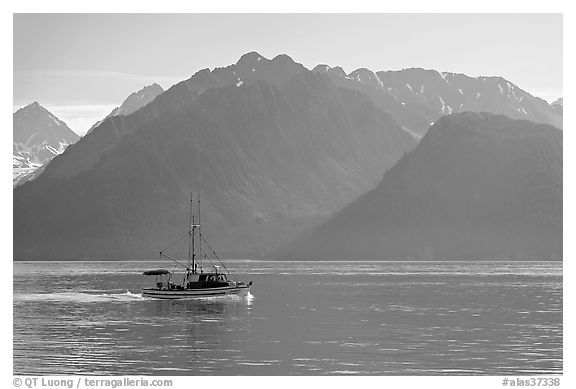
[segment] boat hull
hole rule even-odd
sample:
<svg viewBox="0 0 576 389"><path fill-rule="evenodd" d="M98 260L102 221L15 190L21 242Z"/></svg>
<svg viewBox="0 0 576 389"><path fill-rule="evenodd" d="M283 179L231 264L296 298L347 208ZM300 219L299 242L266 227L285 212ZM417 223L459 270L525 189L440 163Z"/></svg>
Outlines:
<svg viewBox="0 0 576 389"><path fill-rule="evenodd" d="M142 288L142 297L145 297L159 299L189 299L230 295L246 295L251 288L247 284L242 286L235 286L212 288L189 289L179 290L174 290L151 288Z"/></svg>

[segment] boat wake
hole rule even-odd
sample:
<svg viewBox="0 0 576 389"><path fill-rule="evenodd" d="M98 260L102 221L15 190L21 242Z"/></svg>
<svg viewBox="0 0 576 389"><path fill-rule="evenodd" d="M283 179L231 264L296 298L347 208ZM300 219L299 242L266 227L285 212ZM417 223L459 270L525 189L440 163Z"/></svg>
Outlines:
<svg viewBox="0 0 576 389"><path fill-rule="evenodd" d="M144 300L140 294L130 292L129 290L123 293L103 293L97 294L77 292L46 293L28 294L14 294L14 302L47 302L51 301L58 302L83 303L114 302L121 302L140 301Z"/></svg>
<svg viewBox="0 0 576 389"><path fill-rule="evenodd" d="M29 293L14 294L14 302L50 302L89 303L112 302L159 301L155 299L146 297L142 297L142 293L134 293L127 291L123 293L97 293L75 292L45 293L27 294ZM200 297L193 299L185 299L181 301L195 300L212 301L239 301L245 299L248 304L251 304L254 297L250 292L245 296L231 295L207 297Z"/></svg>

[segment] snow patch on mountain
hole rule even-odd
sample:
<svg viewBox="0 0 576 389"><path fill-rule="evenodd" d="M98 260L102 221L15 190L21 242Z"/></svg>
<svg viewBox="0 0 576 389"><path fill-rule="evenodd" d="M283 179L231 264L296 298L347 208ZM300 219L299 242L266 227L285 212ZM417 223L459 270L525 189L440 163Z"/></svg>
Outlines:
<svg viewBox="0 0 576 389"><path fill-rule="evenodd" d="M441 96L438 96L439 99L442 105L441 111L443 112L441 113L444 113L446 108L445 103Z"/></svg>
<svg viewBox="0 0 576 389"><path fill-rule="evenodd" d="M377 82L380 88L383 88L384 86L382 81L378 75L379 74L375 74Z"/></svg>

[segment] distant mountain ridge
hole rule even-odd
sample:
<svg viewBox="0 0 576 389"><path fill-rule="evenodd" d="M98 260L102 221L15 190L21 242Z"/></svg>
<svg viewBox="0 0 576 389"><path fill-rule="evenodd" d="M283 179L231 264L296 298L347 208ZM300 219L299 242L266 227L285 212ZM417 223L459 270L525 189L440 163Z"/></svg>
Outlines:
<svg viewBox="0 0 576 389"><path fill-rule="evenodd" d="M90 133L95 128L100 125L103 121L109 117L121 115L126 116L145 106L152 101L159 95L164 92L163 88L154 82L153 84L146 86L140 90L129 95L120 106L115 108L104 118L95 123L86 133Z"/></svg>
<svg viewBox="0 0 576 389"><path fill-rule="evenodd" d="M428 131L417 147L401 159L393 168L386 172L380 184L373 190L366 193L316 229L292 242L273 255L284 259L459 260L562 260L562 132L551 126L485 113L460 113L440 118Z"/></svg>
<svg viewBox="0 0 576 389"><path fill-rule="evenodd" d="M16 111L13 115L13 186L19 185L31 178L36 170L56 156L62 153L68 145L75 143L81 138L75 133L63 122L36 101Z"/></svg>
<svg viewBox="0 0 576 389"><path fill-rule="evenodd" d="M505 115L515 119L524 119L539 123L549 124L562 129L562 117L554 107L543 100L530 94L502 77L471 77L461 74L413 68L396 71L380 71L376 72L363 68L354 71L347 75L342 68L325 65L317 65L313 71L328 75L337 85L359 90L373 98L378 107L392 114L400 124L409 130L421 136L431 124L444 115L461 112L488 112Z"/></svg>
<svg viewBox="0 0 576 389"><path fill-rule="evenodd" d="M462 75L444 76L433 70L412 69L396 72L377 72L378 76L367 69L359 69L347 75L340 67L331 68L326 65L317 65L313 72L326 75L335 85L356 90L368 96L377 107L392 115L399 124L416 138L420 138L431 124L444 114L469 108L459 101L457 110L453 101L455 94L465 96L467 100L479 100L482 104L476 104L471 111L485 111L506 115L495 101L508 100L509 94L513 97L510 101L523 102L526 108L520 106L507 110L511 116L535 121L548 123L561 128L561 116L543 100L533 97L507 81L488 78L473 79ZM189 78L174 85L159 96L155 104L138 111L135 115L109 117L97 127L103 127L95 137L91 132L75 147L68 150L70 154L66 164L62 165L56 160L50 168L50 174L69 177L93 165L105 151L112 147L125 135L133 132L144 122L157 117L170 108L187 104L195 100L208 89L234 85L238 87L251 84L259 80L264 80L277 85L284 83L293 75L309 71L303 66L293 61L289 56L282 54L270 60L255 52L251 52L242 56L236 64L212 70L202 69ZM444 78L455 79L460 83L484 84L489 79L490 93L477 92L475 87L467 87L461 91L448 84ZM427 81L420 85L413 81L414 86L409 88L398 80L412 78L412 73L418 74L418 79ZM529 113L528 101L533 101L536 106L541 108L545 113L535 113L525 118L522 109ZM445 99L437 94L438 84L445 94ZM422 96L412 96L420 90L426 91ZM504 95L504 82L508 94ZM493 94L497 94L497 99L493 100ZM436 85L427 88L425 84ZM515 105L511 102L504 105ZM429 102L423 104L422 99Z"/></svg>

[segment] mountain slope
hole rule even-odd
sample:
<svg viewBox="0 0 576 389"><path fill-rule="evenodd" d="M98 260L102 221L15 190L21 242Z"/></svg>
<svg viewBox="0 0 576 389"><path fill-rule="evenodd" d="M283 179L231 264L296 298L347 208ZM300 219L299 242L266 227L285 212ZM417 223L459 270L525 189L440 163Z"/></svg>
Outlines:
<svg viewBox="0 0 576 389"><path fill-rule="evenodd" d="M378 187L362 196L312 233L301 237L276 253L279 257L305 259L439 259L462 260L495 259L510 260L545 260L562 259L562 132L552 127L485 113L462 113L443 117L432 126L416 148L386 173Z"/></svg>
<svg viewBox="0 0 576 389"><path fill-rule="evenodd" d="M129 95L120 106L115 108L103 119L94 124L88 131L89 134L93 129L97 127L105 120L109 117L121 115L126 116L145 106L154 100L159 95L164 92L163 88L157 84L154 83L140 90Z"/></svg>
<svg viewBox="0 0 576 389"><path fill-rule="evenodd" d="M375 73L367 69L358 69L347 75L340 67L332 68L326 65L318 65L313 71L328 75L337 85L358 90L372 97L377 106L393 115L398 122L407 129L419 135L424 134L427 128L442 116L459 112L490 112L496 114L503 114L515 119L524 119L539 123L549 124L562 129L562 117L555 108L542 99L535 97L508 81L500 77L480 77L474 78L461 74L414 68L397 71L380 71Z"/></svg>
<svg viewBox="0 0 576 389"><path fill-rule="evenodd" d="M256 256L270 250L341 207L376 184L384 171L415 145L415 139L400 128L391 116L376 108L368 97L355 91L336 87L326 76L313 73L283 57L265 63L263 59L242 57L234 71L244 80L215 87L205 85L227 84L219 78L224 70L203 74L216 79L207 81L199 75L166 91L145 107L130 115L108 118L83 141L52 162L37 180L18 189L14 196L14 250L16 259L149 258L186 230L189 191L202 192L205 231L214 238L212 243L226 256ZM256 65L263 62L259 77ZM96 154L88 145L99 146Z"/></svg>
<svg viewBox="0 0 576 389"><path fill-rule="evenodd" d="M276 85L283 84L294 75L309 72L302 65L295 62L289 57L285 55L280 55L271 60L266 59L253 51L242 56L236 64L223 68L217 68L212 71L205 69L199 71L190 78L174 85L166 91L158 96L149 104L131 114L125 116L121 115L109 117L85 136L73 147L68 150L66 158L54 160L47 168L45 174L54 178L71 177L82 171L92 168L102 155L117 144L126 135L134 133L137 129L148 121L156 119L171 109L186 105L194 101L208 89L234 85L235 86L249 85L260 80L264 80Z"/></svg>
<svg viewBox="0 0 576 389"><path fill-rule="evenodd" d="M13 115L13 186L19 185L31 178L36 170L49 161L55 156L61 154L67 146L74 143L80 139L66 124L39 104L35 102L18 110Z"/></svg>

